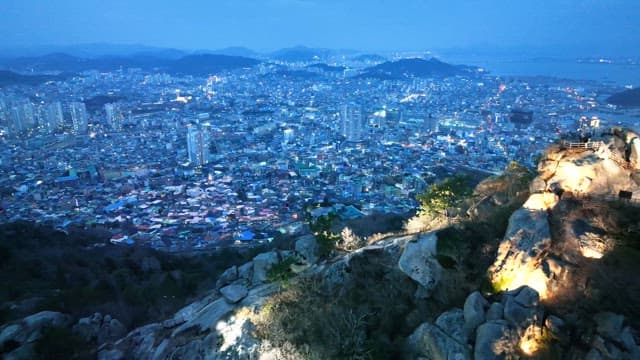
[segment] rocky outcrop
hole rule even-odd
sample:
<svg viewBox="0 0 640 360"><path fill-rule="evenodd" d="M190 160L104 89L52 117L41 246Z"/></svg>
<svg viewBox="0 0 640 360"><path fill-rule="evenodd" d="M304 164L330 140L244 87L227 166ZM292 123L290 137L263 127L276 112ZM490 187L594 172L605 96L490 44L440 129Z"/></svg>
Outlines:
<svg viewBox="0 0 640 360"><path fill-rule="evenodd" d="M106 343L99 348L98 359L130 359L201 358L255 358L257 354L269 351L278 353L276 348L270 347L253 338L251 324L246 317L239 317L235 314L241 309L257 309L280 288L278 283L265 283L268 270L284 258L291 256L290 252L269 251L258 255L251 261L240 266L233 266L224 271L216 283L216 288L201 299L182 308L169 319L135 329L116 341L111 330ZM106 322L113 325L113 319L96 314L92 317L79 320L74 329L81 335L89 338L98 336L95 331L104 331Z"/></svg>
<svg viewBox="0 0 640 360"><path fill-rule="evenodd" d="M589 344L591 348L587 355L587 358L598 359L608 359L606 360L621 359L630 360L640 358L640 348L638 340L638 334L630 327L624 325L625 321L624 316L610 312L603 312L595 315L593 319L596 325L595 329L596 333L592 338Z"/></svg>
<svg viewBox="0 0 640 360"><path fill-rule="evenodd" d="M73 326L72 331L87 342L97 342L97 344L102 344L108 341L117 340L126 334L126 329L120 321L107 314L103 316L101 313L94 313L92 316L79 319L77 323Z"/></svg>
<svg viewBox="0 0 640 360"><path fill-rule="evenodd" d="M2 356L7 359L26 359L34 357L33 348L34 343L40 339L45 328L58 328L70 326L71 318L69 315L51 311L43 311L38 313L28 316L17 322L3 326L0 330L0 348L7 348L9 345L14 349L9 353Z"/></svg>

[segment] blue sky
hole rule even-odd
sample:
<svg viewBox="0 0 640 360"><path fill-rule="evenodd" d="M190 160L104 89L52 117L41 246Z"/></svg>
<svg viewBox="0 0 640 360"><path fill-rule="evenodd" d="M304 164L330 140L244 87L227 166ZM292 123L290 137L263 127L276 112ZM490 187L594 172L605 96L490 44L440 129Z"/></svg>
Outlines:
<svg viewBox="0 0 640 360"><path fill-rule="evenodd" d="M190 0L0 0L0 36L3 46L62 45L99 42L148 45L186 49L213 49L231 46L244 46L261 51L303 44L311 47L346 48L368 50L414 50L480 47L539 47L559 49L575 48L586 51L633 52L640 48L640 0L634 0L413 0Z"/></svg>

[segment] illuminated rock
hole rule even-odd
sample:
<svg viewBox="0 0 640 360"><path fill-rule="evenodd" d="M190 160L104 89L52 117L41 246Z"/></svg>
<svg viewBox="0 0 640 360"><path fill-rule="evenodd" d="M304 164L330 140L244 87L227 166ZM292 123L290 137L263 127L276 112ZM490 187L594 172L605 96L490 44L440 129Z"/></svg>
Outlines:
<svg viewBox="0 0 640 360"><path fill-rule="evenodd" d="M490 271L491 278L495 288L500 291L515 289L527 285L536 290L543 299L547 294L547 285L548 277L539 266L544 255L551 245L551 236L546 209L555 206L557 199L554 194L533 194L522 208L514 212L510 218L507 230L498 250L496 260Z"/></svg>

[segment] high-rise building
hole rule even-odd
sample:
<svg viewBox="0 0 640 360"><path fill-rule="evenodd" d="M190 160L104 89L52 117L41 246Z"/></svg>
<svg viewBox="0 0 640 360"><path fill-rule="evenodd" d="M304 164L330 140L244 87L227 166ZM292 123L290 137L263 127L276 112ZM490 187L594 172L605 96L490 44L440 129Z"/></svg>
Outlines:
<svg viewBox="0 0 640 360"><path fill-rule="evenodd" d="M187 147L189 159L192 165L199 166L207 164L209 160L209 151L210 135L208 126L194 125L189 125L187 132Z"/></svg>
<svg viewBox="0 0 640 360"><path fill-rule="evenodd" d="M288 128L283 131L283 140L282 145L285 146L292 143L294 139L294 130L290 128Z"/></svg>
<svg viewBox="0 0 640 360"><path fill-rule="evenodd" d="M350 142L358 142L364 140L364 118L362 108L355 104L347 104L342 106L341 117L341 134Z"/></svg>
<svg viewBox="0 0 640 360"><path fill-rule="evenodd" d="M73 134L84 134L87 132L88 122L88 116L84 102L71 102L70 105L70 110L73 127Z"/></svg>
<svg viewBox="0 0 640 360"><path fill-rule="evenodd" d="M62 107L60 102L53 102L45 105L44 112L42 115L43 125L45 129L48 133L52 133L63 124L63 120L64 122Z"/></svg>
<svg viewBox="0 0 640 360"><path fill-rule="evenodd" d="M34 107L32 103L28 101L23 101L14 103L11 109L10 120L10 128L13 134L17 134L22 133L27 130L35 126L35 111Z"/></svg>
<svg viewBox="0 0 640 360"><path fill-rule="evenodd" d="M119 104L115 103L104 104L105 114L106 112L106 118L107 122L112 130L117 131L121 131L122 129L124 117Z"/></svg>

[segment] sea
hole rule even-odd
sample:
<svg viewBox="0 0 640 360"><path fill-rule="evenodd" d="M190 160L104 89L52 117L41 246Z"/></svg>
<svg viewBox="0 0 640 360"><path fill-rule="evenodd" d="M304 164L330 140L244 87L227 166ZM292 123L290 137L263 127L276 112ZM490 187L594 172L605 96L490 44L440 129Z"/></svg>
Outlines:
<svg viewBox="0 0 640 360"><path fill-rule="evenodd" d="M623 87L627 86L634 87L640 86L640 62L622 59L609 62L605 58L601 63L597 58L588 62L573 58L514 59L481 57L457 57L444 60L451 63L480 66L489 73L501 76L542 76L576 80L585 80L596 81L607 85Z"/></svg>
<svg viewBox="0 0 640 360"><path fill-rule="evenodd" d="M596 82L603 85L601 95L603 100L612 94L630 88L640 87L640 63L638 59L632 60L626 59L616 60L610 63L605 58L602 63L596 59L589 62L579 60L575 58L541 58L537 59L466 56L458 56L454 58L444 58L443 60L451 63L478 66L484 69L487 73L505 77L548 77L568 80L567 86L574 85L571 80ZM597 116L610 126L623 126L640 130L640 108L620 108L615 111L606 111L602 108L584 115Z"/></svg>

